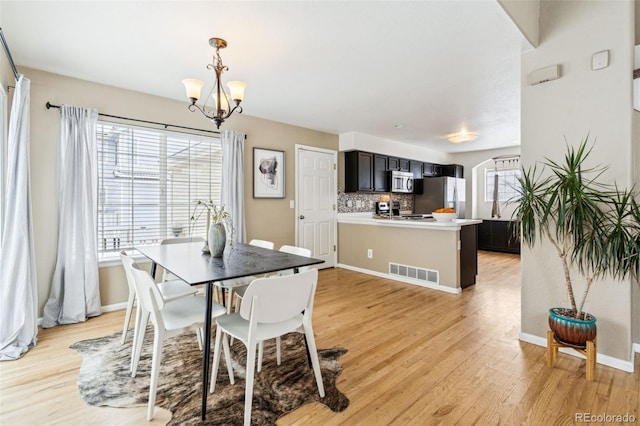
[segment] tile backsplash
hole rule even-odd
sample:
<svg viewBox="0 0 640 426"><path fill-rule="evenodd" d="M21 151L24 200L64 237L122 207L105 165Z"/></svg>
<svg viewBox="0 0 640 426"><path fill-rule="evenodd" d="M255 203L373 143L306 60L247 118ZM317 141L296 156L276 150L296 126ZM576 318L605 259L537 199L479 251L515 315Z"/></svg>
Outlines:
<svg viewBox="0 0 640 426"><path fill-rule="evenodd" d="M338 192L338 213L375 212L375 202L380 201L389 201L389 193L362 193L356 192L350 193ZM393 194L393 201L400 201L400 210L407 211L412 211L413 207L413 195L403 194Z"/></svg>

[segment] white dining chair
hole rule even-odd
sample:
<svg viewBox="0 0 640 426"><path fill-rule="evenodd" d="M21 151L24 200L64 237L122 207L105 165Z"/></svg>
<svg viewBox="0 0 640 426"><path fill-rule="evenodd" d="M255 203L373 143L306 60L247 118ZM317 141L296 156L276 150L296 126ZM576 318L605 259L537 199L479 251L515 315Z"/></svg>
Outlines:
<svg viewBox="0 0 640 426"><path fill-rule="evenodd" d="M321 397L325 395L312 324L313 305L318 278L317 268L308 271L291 275L256 279L249 285L241 302L240 311L222 316L216 319L217 327L210 392L215 392L221 342L226 355L229 346L228 339L230 335L244 343L247 349L246 379L244 425L248 426L251 422L251 412L257 343L269 339L278 337L301 328L305 336L318 390ZM231 384L236 383L231 370L229 376Z"/></svg>
<svg viewBox="0 0 640 426"><path fill-rule="evenodd" d="M215 282L213 284L223 291L223 298L226 291L227 295L226 302L227 308L227 312L231 314L233 303L234 295L236 295L238 291L242 291L257 277L253 276L248 276ZM274 247L274 243L270 241L255 239L253 239L247 244L272 250Z"/></svg>
<svg viewBox="0 0 640 426"><path fill-rule="evenodd" d="M288 245L284 245L280 247L279 251L297 255L307 257L311 257L311 250L303 247ZM258 348L258 358L257 371L261 372L264 349L264 343L261 341ZM281 346L280 337L276 337L276 355L277 365L281 365ZM236 290L236 300L237 298L236 307L240 302L240 301L244 296L245 291L247 287L241 287ZM290 275L294 273L294 269L285 269L287 270L278 271L276 275L281 276ZM301 267L298 272L306 272L314 267Z"/></svg>
<svg viewBox="0 0 640 426"><path fill-rule="evenodd" d="M140 303L143 325L150 319L154 327L154 338L147 415L148 421L153 419L158 378L161 362L163 341L190 329L200 329L199 336L203 335L204 318L206 310L206 299L198 296L185 297L166 302L163 299L149 272L140 270L136 265L132 265L131 269ZM146 328L141 326L135 342L135 357L131 377L136 375ZM226 314L225 308L213 301L212 319ZM226 346L225 351L225 360L229 373L232 374L230 351Z"/></svg>
<svg viewBox="0 0 640 426"><path fill-rule="evenodd" d="M174 244L180 244L196 242L200 242L204 243L205 239L202 237L173 237L169 238L161 239L160 245ZM178 279L175 275L168 271L163 268L162 281L169 281L173 280Z"/></svg>
<svg viewBox="0 0 640 426"><path fill-rule="evenodd" d="M121 344L125 344L130 324L131 316L136 297L135 285L130 270L131 265L133 265L134 261L124 250L119 253L124 269L129 292L121 340ZM195 294L199 290L180 280L173 280L164 282L157 284L163 300L167 301ZM134 334L139 321L139 312L137 312L134 324Z"/></svg>

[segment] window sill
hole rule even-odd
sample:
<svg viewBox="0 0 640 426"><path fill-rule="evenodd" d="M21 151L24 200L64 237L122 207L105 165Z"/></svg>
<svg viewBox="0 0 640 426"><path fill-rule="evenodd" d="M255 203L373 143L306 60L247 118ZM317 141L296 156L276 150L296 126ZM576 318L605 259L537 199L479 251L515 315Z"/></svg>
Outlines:
<svg viewBox="0 0 640 426"><path fill-rule="evenodd" d="M98 264L99 268L113 267L122 265L122 262L120 258L119 253L115 253L111 255L103 255L103 257L99 259ZM146 263L150 263L150 260L136 251L131 255L136 263L142 264Z"/></svg>

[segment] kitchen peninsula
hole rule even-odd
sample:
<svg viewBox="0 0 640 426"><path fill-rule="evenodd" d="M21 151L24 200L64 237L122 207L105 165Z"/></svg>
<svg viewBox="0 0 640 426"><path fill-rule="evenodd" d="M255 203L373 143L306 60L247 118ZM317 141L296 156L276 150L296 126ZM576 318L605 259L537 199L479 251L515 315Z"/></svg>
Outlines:
<svg viewBox="0 0 640 426"><path fill-rule="evenodd" d="M438 222L422 220L407 220L377 219L372 217L371 213L340 213L338 217L338 262L341 267L452 293L460 293L462 289L475 284L477 272L477 226L482 220L472 220L458 219L451 222Z"/></svg>

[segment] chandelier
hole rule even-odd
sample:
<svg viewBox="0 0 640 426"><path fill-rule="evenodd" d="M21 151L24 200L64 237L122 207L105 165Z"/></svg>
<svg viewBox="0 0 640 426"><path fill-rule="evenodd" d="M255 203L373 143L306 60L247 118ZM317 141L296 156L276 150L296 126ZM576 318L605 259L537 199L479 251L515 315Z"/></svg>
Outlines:
<svg viewBox="0 0 640 426"><path fill-rule="evenodd" d="M223 72L228 71L228 67L224 65L220 56L219 50L227 47L227 42L223 39L214 37L209 39L209 44L215 48L215 54L213 58L213 63L207 65L207 69L213 70L216 76L214 85L205 99L202 106L195 104L200 98L201 90L204 84L202 81L195 79L185 79L182 81L185 87L187 96L191 102L188 108L192 112L196 110L200 111L204 116L213 121L219 130L221 124L235 112L242 113L242 108L240 104L243 100L246 83L239 81L229 81L227 84L229 92L224 89L221 78ZM213 106L209 109L206 105L210 98L213 102ZM230 101L232 101L236 104L231 108Z"/></svg>

